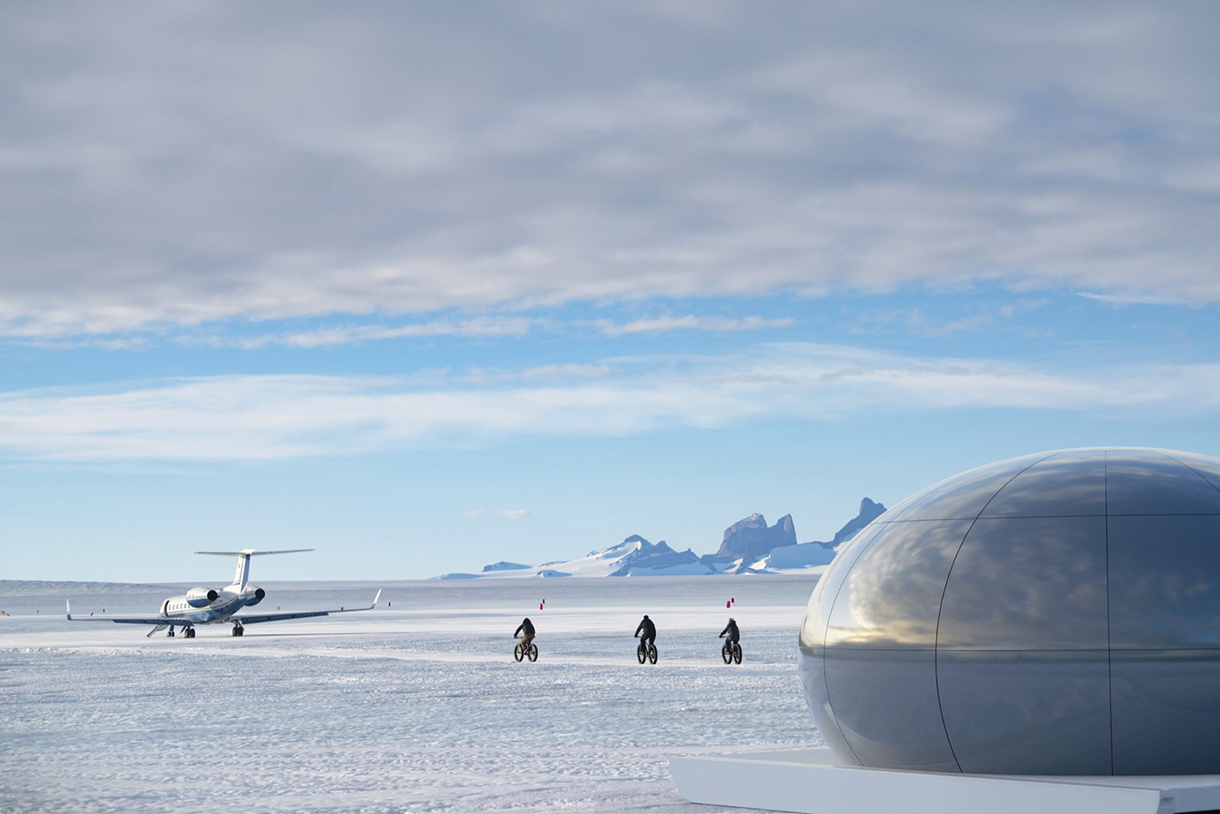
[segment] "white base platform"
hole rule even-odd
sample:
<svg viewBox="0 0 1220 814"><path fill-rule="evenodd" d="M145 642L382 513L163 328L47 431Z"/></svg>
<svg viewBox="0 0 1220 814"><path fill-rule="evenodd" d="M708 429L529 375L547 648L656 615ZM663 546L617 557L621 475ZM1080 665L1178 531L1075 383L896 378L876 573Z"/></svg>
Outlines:
<svg viewBox="0 0 1220 814"><path fill-rule="evenodd" d="M838 764L828 748L712 756L671 758L670 771L679 792L691 802L806 814L1090 814L1166 814L1220 810L1220 775L1166 776L1034 776L970 775L864 768Z"/></svg>

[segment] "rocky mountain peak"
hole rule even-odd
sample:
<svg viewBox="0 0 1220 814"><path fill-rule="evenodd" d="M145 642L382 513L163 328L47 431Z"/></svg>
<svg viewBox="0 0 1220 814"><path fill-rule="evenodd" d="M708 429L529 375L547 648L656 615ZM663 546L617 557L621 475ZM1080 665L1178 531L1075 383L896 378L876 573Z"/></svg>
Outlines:
<svg viewBox="0 0 1220 814"><path fill-rule="evenodd" d="M836 545L850 538L886 511L886 506L873 501L867 497L863 497L858 515L842 527L833 538L832 543Z"/></svg>
<svg viewBox="0 0 1220 814"><path fill-rule="evenodd" d="M797 541L793 521L790 514L783 517L773 526L768 526L763 515L756 513L726 528L720 549L714 556L718 558L741 559L751 562L766 555L771 549L789 545L795 545Z"/></svg>

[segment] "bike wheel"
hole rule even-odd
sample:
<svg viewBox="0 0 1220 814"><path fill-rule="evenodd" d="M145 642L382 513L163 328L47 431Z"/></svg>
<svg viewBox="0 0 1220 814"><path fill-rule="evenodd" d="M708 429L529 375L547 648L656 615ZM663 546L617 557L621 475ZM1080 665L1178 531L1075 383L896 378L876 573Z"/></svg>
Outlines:
<svg viewBox="0 0 1220 814"><path fill-rule="evenodd" d="M647 657L647 652L643 644L637 647L637 659L640 664L644 664Z"/></svg>
<svg viewBox="0 0 1220 814"><path fill-rule="evenodd" d="M722 659L726 665L731 663L733 659L733 655L730 643L726 642L722 649Z"/></svg>
<svg viewBox="0 0 1220 814"><path fill-rule="evenodd" d="M742 661L743 656L742 651L740 645L734 645L733 658L734 662L739 665Z"/></svg>
<svg viewBox="0 0 1220 814"><path fill-rule="evenodd" d="M538 655L538 649L536 645L531 642L529 646L528 658L530 662L536 662Z"/></svg>
<svg viewBox="0 0 1220 814"><path fill-rule="evenodd" d="M656 648L654 645L650 644L648 648L648 658L650 663L655 665L657 663L658 653Z"/></svg>
<svg viewBox="0 0 1220 814"><path fill-rule="evenodd" d="M521 662L525 654L524 649L521 643L518 643L514 649L514 657L516 661Z"/></svg>

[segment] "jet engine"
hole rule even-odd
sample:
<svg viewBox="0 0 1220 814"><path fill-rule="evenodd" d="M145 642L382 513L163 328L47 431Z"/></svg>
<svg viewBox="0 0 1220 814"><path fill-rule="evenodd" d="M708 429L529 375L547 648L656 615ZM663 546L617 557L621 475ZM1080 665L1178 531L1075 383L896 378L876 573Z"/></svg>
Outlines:
<svg viewBox="0 0 1220 814"><path fill-rule="evenodd" d="M262 601L266 594L264 590L260 587L252 585L248 585L243 597L244 603L246 607L255 605Z"/></svg>
<svg viewBox="0 0 1220 814"><path fill-rule="evenodd" d="M187 592L186 599L187 604L195 608L200 608L205 607L218 598L218 593L214 590L201 587L196 587Z"/></svg>

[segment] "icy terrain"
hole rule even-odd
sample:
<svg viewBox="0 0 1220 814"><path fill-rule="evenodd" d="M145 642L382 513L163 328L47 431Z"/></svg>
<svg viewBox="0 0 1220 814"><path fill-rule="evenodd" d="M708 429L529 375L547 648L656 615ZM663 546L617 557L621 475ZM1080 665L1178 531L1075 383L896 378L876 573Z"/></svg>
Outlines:
<svg viewBox="0 0 1220 814"><path fill-rule="evenodd" d="M372 612L249 627L244 638L231 638L228 625L201 628L197 639L145 637L143 628L104 623L70 623L63 619L63 596L0 594L0 658L0 759L0 812L152 812L231 809L244 812L405 812L462 811L716 812L679 798L668 775L668 756L821 743L799 691L795 670L796 630L814 582L810 578L698 577L477 583L265 583L268 608L288 610L368 604L377 587L385 587L381 608ZM149 613L164 599L165 590L91 587L73 598L73 613ZM660 661L655 667L636 664L632 634L643 612L657 622ZM731 613L742 627L745 662L732 668L721 663L717 635ZM538 625L539 662L513 662L511 633L525 615Z"/></svg>

